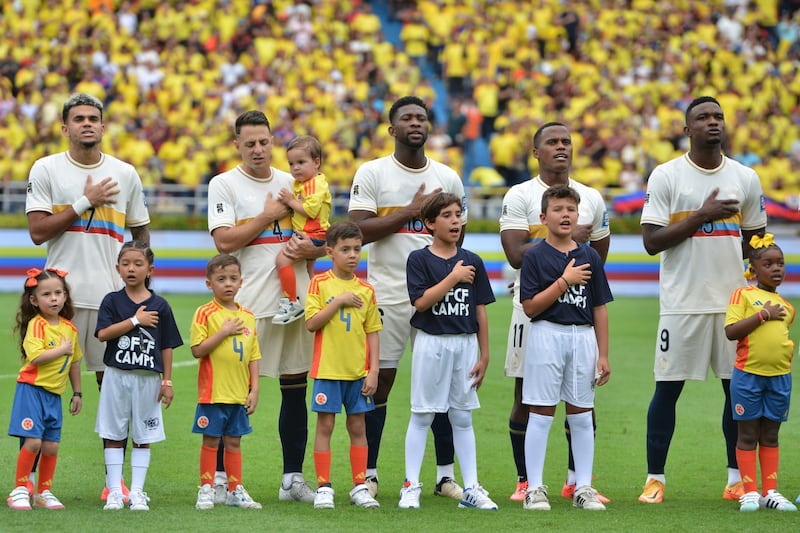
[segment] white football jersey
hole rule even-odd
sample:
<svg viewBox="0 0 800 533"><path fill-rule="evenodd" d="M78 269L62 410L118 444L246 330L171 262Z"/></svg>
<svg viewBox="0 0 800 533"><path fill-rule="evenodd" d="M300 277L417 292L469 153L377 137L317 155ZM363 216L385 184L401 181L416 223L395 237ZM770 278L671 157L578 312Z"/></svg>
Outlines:
<svg viewBox="0 0 800 533"><path fill-rule="evenodd" d="M746 284L742 254L741 230L755 230L765 227L767 220L762 189L757 175L753 170L725 156L720 166L712 170L700 168L691 161L687 154L655 167L649 179L647 192L640 223L664 226L683 220L699 209L714 189L719 189L718 198L725 199L735 198L739 200L740 211L734 216L700 225L692 236L660 253L659 289L661 314L688 314L725 313L730 296L735 289Z"/></svg>

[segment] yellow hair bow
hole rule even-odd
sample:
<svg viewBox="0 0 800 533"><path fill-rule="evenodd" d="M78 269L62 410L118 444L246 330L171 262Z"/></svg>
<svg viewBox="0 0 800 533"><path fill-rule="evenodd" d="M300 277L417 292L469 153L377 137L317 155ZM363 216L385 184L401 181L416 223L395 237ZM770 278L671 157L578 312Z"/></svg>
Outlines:
<svg viewBox="0 0 800 533"><path fill-rule="evenodd" d="M766 232L763 238L757 235L753 235L750 240L750 245L753 249L764 248L771 246L775 244L774 239L774 235Z"/></svg>

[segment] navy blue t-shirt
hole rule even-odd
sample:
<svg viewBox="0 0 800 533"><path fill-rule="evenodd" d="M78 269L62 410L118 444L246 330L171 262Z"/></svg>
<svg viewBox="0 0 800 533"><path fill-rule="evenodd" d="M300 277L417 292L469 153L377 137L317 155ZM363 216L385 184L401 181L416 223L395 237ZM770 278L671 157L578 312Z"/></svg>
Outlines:
<svg viewBox="0 0 800 533"><path fill-rule="evenodd" d="M427 289L437 284L449 275L458 261L463 259L463 265L475 265L475 275L473 283L458 283L439 301L426 311L422 312L415 311L411 319L411 326L433 335L442 334L469 334L478 332L478 324L476 314L476 306L492 303L495 299L483 262L479 256L462 248L458 248L455 255L450 258L445 259L431 253L428 246L410 253L407 262L407 286L410 299L412 303L422 296Z"/></svg>
<svg viewBox="0 0 800 533"><path fill-rule="evenodd" d="M134 303L123 289L119 291L107 294L100 305L95 335L102 329L126 319L130 319L142 305L146 306L146 311L158 311L159 321L157 327L146 327L139 325L117 338L107 341L104 357L104 365L124 370L145 370L162 373L163 367L162 349L180 347L183 343L171 309L167 301L151 291L151 297L140 303Z"/></svg>
<svg viewBox="0 0 800 533"><path fill-rule="evenodd" d="M574 258L576 266L589 263L592 274L590 280L585 285L573 285L551 306L535 317L530 321L544 320L565 325L593 325L593 308L607 303L613 300L600 256L594 249L588 246L580 245L566 254L556 249L544 240L524 253L520 274L520 302L529 299L547 288L561 276L569 262Z"/></svg>

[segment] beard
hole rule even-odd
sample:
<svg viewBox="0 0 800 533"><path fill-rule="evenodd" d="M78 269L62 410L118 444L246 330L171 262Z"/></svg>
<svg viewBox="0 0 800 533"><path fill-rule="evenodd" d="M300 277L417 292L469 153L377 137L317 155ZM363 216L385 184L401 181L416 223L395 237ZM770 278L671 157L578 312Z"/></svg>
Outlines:
<svg viewBox="0 0 800 533"><path fill-rule="evenodd" d="M101 141L97 140L95 141L83 141L79 142L80 146L85 149L90 149L95 147L99 145Z"/></svg>

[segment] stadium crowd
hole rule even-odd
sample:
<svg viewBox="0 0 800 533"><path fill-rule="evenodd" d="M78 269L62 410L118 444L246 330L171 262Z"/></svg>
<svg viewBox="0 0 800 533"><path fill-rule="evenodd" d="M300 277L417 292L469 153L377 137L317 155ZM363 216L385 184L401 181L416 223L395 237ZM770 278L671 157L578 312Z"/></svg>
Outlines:
<svg viewBox="0 0 800 533"><path fill-rule="evenodd" d="M530 148L532 134L544 121L560 120L570 124L575 145L574 176L582 182L611 192L641 190L652 167L687 149L682 113L693 96L713 94L726 110L729 135L726 153L757 170L767 195L793 205L800 203L800 68L800 2L788 0L677 0L669 2L650 0L450 0L388 1L389 20L401 23L402 46L393 45L370 2L359 0L65 0L29 0L3 3L0 23L0 171L3 181L25 181L34 159L66 148L59 111L69 94L78 91L94 94L106 104L104 150L135 165L148 189L168 182L192 188L237 163L231 125L238 113L251 108L263 109L274 125L276 167L286 168L285 144L296 135L312 134L323 143L323 169L334 187L346 191L358 164L392 152L383 117L387 103L406 94L416 94L432 106L437 98L447 98L448 117L436 117L428 146L432 156L460 170L478 141L487 146L495 169L509 185L538 172ZM437 73L447 91L434 89Z"/></svg>

